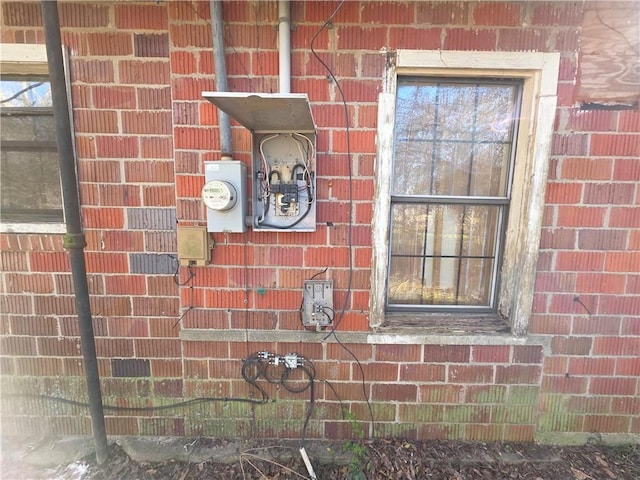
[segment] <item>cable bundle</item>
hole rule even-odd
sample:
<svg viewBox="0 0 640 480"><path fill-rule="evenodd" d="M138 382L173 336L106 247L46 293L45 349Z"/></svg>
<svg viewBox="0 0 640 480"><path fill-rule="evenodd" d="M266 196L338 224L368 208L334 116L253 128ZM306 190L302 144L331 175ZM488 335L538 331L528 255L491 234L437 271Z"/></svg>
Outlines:
<svg viewBox="0 0 640 480"><path fill-rule="evenodd" d="M307 427L314 410L315 398L315 382L316 370L312 361L296 353L290 353L282 356L265 351L261 351L252 355L244 361L242 368L242 376L245 381L265 392L256 382L261 378L272 384L282 385L288 391L294 393L301 393L309 389L310 391L309 402L301 436L304 445ZM301 370L307 377L300 380L294 378L294 372Z"/></svg>

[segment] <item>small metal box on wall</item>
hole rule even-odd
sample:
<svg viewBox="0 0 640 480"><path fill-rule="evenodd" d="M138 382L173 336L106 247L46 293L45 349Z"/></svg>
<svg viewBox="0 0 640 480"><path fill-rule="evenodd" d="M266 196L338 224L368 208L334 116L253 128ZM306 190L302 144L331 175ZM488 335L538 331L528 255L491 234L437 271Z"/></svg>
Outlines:
<svg viewBox="0 0 640 480"><path fill-rule="evenodd" d="M251 224L255 231L316 231L316 130L306 94L265 94L230 92L203 92L202 96L252 132L252 192L253 208Z"/></svg>
<svg viewBox="0 0 640 480"><path fill-rule="evenodd" d="M191 266L189 265L204 266L210 262L211 252L213 245L211 237L205 227L197 226L177 226L177 252L180 266Z"/></svg>

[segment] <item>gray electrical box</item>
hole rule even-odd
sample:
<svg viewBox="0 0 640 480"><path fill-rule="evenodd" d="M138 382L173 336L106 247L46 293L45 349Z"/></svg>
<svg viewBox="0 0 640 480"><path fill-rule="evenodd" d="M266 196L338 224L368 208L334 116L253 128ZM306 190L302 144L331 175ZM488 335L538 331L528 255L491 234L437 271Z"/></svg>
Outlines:
<svg viewBox="0 0 640 480"><path fill-rule="evenodd" d="M207 232L221 232L240 233L246 231L247 192L246 185L246 167L240 161L206 161L205 166L205 184L202 190L202 199L207 209Z"/></svg>
<svg viewBox="0 0 640 480"><path fill-rule="evenodd" d="M252 196L253 208L251 224L255 231L316 231L316 130L306 94L265 94L230 92L203 92L202 96L252 132Z"/></svg>
<svg viewBox="0 0 640 480"><path fill-rule="evenodd" d="M333 280L305 280L303 286L303 295L302 322L305 327L325 327L332 324L335 314L333 307Z"/></svg>

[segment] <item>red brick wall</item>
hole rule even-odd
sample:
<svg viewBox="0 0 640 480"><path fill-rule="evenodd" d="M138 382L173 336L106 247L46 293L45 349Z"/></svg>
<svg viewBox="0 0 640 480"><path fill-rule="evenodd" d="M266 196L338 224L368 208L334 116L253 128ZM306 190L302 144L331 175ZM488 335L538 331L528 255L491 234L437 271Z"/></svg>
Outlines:
<svg viewBox="0 0 640 480"><path fill-rule="evenodd" d="M557 111L555 143L552 154L552 166L547 193L546 221L542 232L541 251L536 287L536 309L530 329L531 333L552 336L551 355L545 359L540 408L540 425L547 430L593 432L639 432L638 416L640 408L637 395L640 360L640 287L638 283L640 268L637 237L640 224L639 190L640 170L640 117L638 110L614 111L602 110L582 111L573 107L569 96Z"/></svg>
<svg viewBox="0 0 640 480"><path fill-rule="evenodd" d="M349 205L346 136L339 92L310 52L309 41L339 2L292 2L292 91L308 93L318 131L318 225L315 233L276 233L216 234L211 266L194 268L195 277L183 287L174 284L175 223L203 225L205 217L200 198L204 161L218 159L217 109L200 98L202 90L215 90L209 2L166 2L60 2L63 42L70 48L74 116L90 290L105 403L123 406L160 405L198 397L244 397L256 393L240 377L241 359L262 348L282 354L295 350L315 362L318 373L316 412L309 426L309 437L353 435L353 422L342 418L339 401L365 427L369 416L362 389L373 402L377 435L484 440L528 440L561 432L639 433L640 277L640 117L638 111L581 111L575 104L582 2L345 2L330 27L317 36L314 48L340 81L348 103L354 203ZM365 386L355 359L334 342L276 343L215 340L215 332L298 331L302 281L328 267L325 277L334 279L335 305L343 305L349 278L349 254L353 260L352 289L340 331L368 331L368 316L377 103L386 64L381 49L397 48L561 52L559 98L532 322L528 344L464 339L457 345L371 345L346 342L364 368ZM86 398L69 267L60 236L2 234L0 238L2 252L1 357L3 391ZM107 412L109 434L170 434L236 436L299 436L308 397L268 387L275 403L256 407L219 403L142 415ZM277 92L277 2L223 2L229 90ZM5 399L12 416L4 421L7 429L25 432L87 433L90 427L85 410L38 401ZM2 2L2 43L43 43L39 2ZM251 144L247 130L233 123L234 157L249 164ZM213 340L180 338L181 331L206 329ZM353 216L353 249L348 248L349 207ZM178 279L184 283L190 273L182 267Z"/></svg>

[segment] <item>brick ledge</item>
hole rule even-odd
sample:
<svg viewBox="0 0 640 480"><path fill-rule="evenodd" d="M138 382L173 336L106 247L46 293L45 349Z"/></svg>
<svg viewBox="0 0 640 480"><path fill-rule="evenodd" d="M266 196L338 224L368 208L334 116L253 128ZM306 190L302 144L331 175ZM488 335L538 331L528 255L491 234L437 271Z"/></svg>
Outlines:
<svg viewBox="0 0 640 480"><path fill-rule="evenodd" d="M550 338L538 336L517 337L509 334L493 335L432 335L421 332L417 329L405 329L401 332L336 332L341 343L354 344L406 344L413 345L417 344L436 345L543 345L546 354L550 345ZM216 341L290 343L301 343L305 342L320 343L337 343L334 335L327 338L327 333L323 332L300 331L227 329L223 330L211 329L183 329L180 333L180 339L184 341Z"/></svg>

